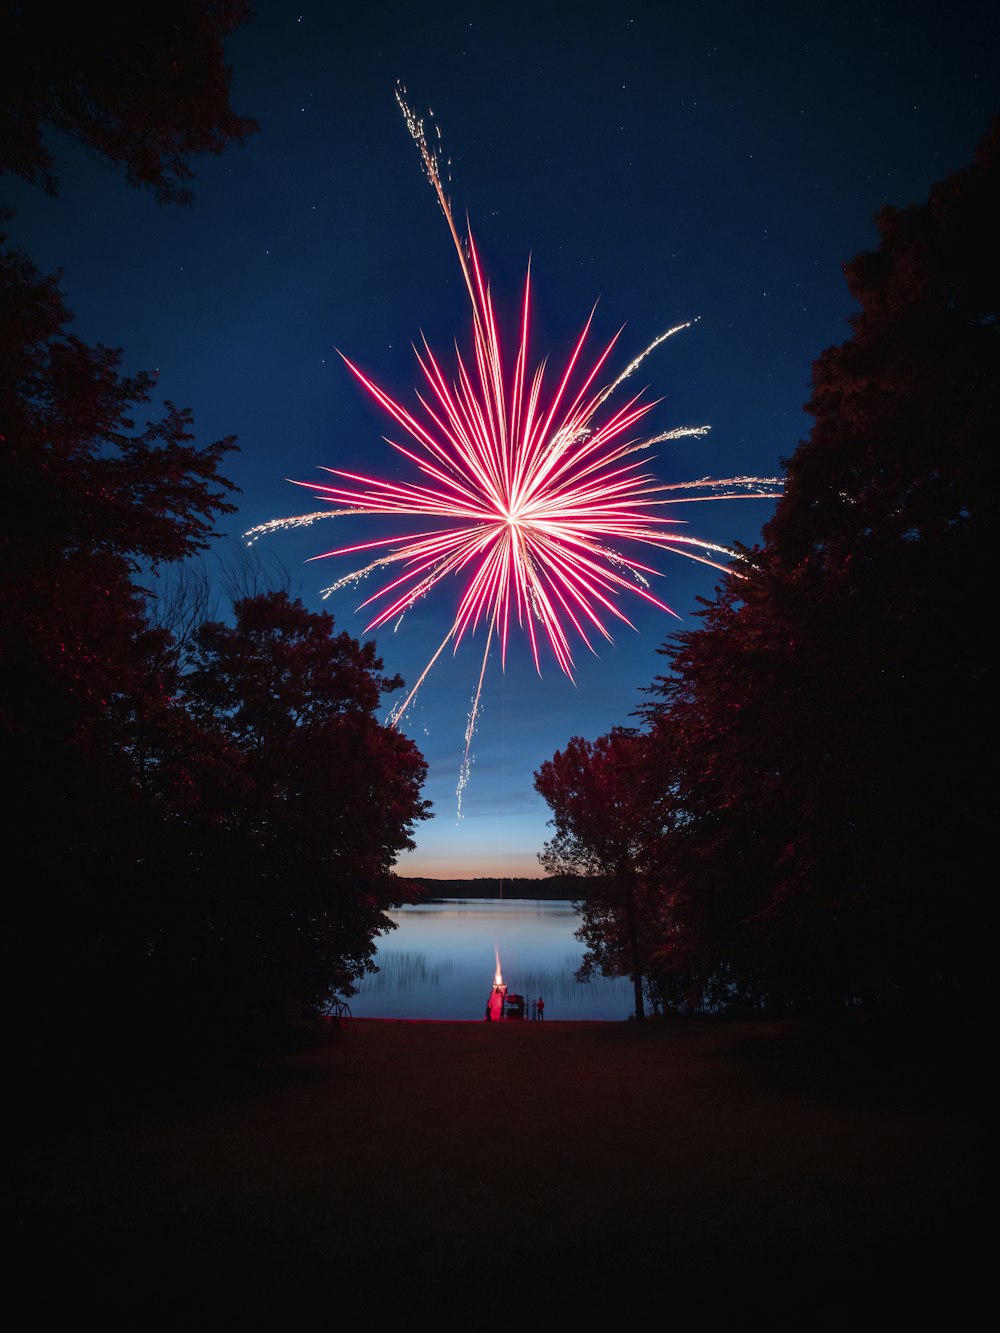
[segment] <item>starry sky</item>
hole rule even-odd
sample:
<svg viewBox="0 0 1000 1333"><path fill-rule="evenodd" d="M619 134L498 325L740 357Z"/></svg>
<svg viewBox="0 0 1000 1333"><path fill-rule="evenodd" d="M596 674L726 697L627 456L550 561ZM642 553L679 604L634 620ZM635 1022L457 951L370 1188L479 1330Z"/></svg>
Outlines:
<svg viewBox="0 0 1000 1333"><path fill-rule="evenodd" d="M667 326L698 321L652 354L632 384L657 400L649 432L706 423L709 436L657 446L651 467L662 480L777 474L806 433L811 364L824 347L847 338L852 307L841 265L877 241L872 215L883 204L923 203L931 184L967 164L999 103L996 69L1000 22L995 4L795 3L459 4L339 6L260 0L255 18L228 41L234 109L262 126L243 148L196 162L195 206L165 210L68 142L53 140L63 188L55 200L5 177L0 198L17 212L5 230L45 273L58 269L79 338L123 348L125 371L156 370L163 397L192 408L201 442L236 434L241 448L225 469L240 488L239 511L206 563L213 580L246 559L245 532L258 523L318 507L293 481L323 481L323 465L411 480L413 474L384 442L390 422L346 371L337 348L409 407L419 378L412 344L424 335L447 364L470 339L469 304L451 239L393 95L400 80L416 113L431 112L442 135L456 220L470 219L503 328L514 331L526 263L533 269L533 351L563 361L596 301L594 349L624 326L612 364L616 372ZM456 796L469 709L481 665L483 634L439 659L402 724L426 756L435 818L417 827L417 850L399 861L400 872L439 877L537 876L549 812L532 787L533 772L576 734L594 738L630 717L664 663L656 649L711 596L719 576L707 567L663 554L654 590L680 619L632 599L612 644L576 648L573 682L543 653L540 678L523 639L489 668L460 813ZM367 638L358 588L322 600L321 591L359 562L310 560L328 548L389 534L391 520L345 518L269 537L252 549L262 573L359 638ZM375 636L386 669L414 683L447 632L460 588L446 584ZM690 532L715 542L756 542L773 502L750 499L690 507Z"/></svg>

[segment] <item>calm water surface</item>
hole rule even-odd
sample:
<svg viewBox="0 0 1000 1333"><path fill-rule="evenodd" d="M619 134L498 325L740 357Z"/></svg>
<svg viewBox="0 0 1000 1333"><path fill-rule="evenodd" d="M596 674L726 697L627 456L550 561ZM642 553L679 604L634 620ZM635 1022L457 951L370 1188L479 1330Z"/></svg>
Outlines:
<svg viewBox="0 0 1000 1333"><path fill-rule="evenodd" d="M573 974L582 961L584 946L573 936L581 921L571 902L534 900L450 899L403 907L388 914L398 927L380 939L376 961L379 972L363 981L349 1005L356 1018L482 1020L498 960L509 993L544 999L546 1020L625 1020L631 1016L633 1005L631 984L625 979L577 982Z"/></svg>

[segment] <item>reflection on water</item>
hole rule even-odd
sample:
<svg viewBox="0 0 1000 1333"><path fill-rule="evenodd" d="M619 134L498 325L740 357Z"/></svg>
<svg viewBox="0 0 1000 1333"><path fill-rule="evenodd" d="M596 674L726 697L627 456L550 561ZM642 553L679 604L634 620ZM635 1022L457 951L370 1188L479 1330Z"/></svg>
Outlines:
<svg viewBox="0 0 1000 1333"><path fill-rule="evenodd" d="M398 928L380 939L376 961L380 972L360 982L358 994L349 1001L355 1018L379 1018L471 1020L483 1019L486 1001L492 987L497 954L509 993L544 999L547 1020L625 1020L632 1014L632 988L626 979L577 982L574 975L582 960L584 946L573 936L581 921L571 902L534 900L452 899L404 907L389 913Z"/></svg>

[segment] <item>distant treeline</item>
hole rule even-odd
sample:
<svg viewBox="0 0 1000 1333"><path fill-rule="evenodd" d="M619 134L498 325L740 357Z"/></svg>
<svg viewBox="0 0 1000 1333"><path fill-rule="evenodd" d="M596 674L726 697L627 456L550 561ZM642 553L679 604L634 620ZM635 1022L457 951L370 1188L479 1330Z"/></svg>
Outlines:
<svg viewBox="0 0 1000 1333"><path fill-rule="evenodd" d="M421 888L428 898L459 898L553 900L579 900L585 896L586 876L559 875L540 878L503 878L441 879L418 877L407 877L409 882Z"/></svg>

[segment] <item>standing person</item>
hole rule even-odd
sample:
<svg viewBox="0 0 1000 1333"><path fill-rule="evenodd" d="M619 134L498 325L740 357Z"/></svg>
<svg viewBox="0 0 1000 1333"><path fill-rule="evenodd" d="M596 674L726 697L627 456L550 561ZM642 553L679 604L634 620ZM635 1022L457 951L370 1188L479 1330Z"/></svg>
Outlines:
<svg viewBox="0 0 1000 1333"><path fill-rule="evenodd" d="M540 996L537 1001L537 1016L539 1021L544 1020L544 1001Z"/></svg>

